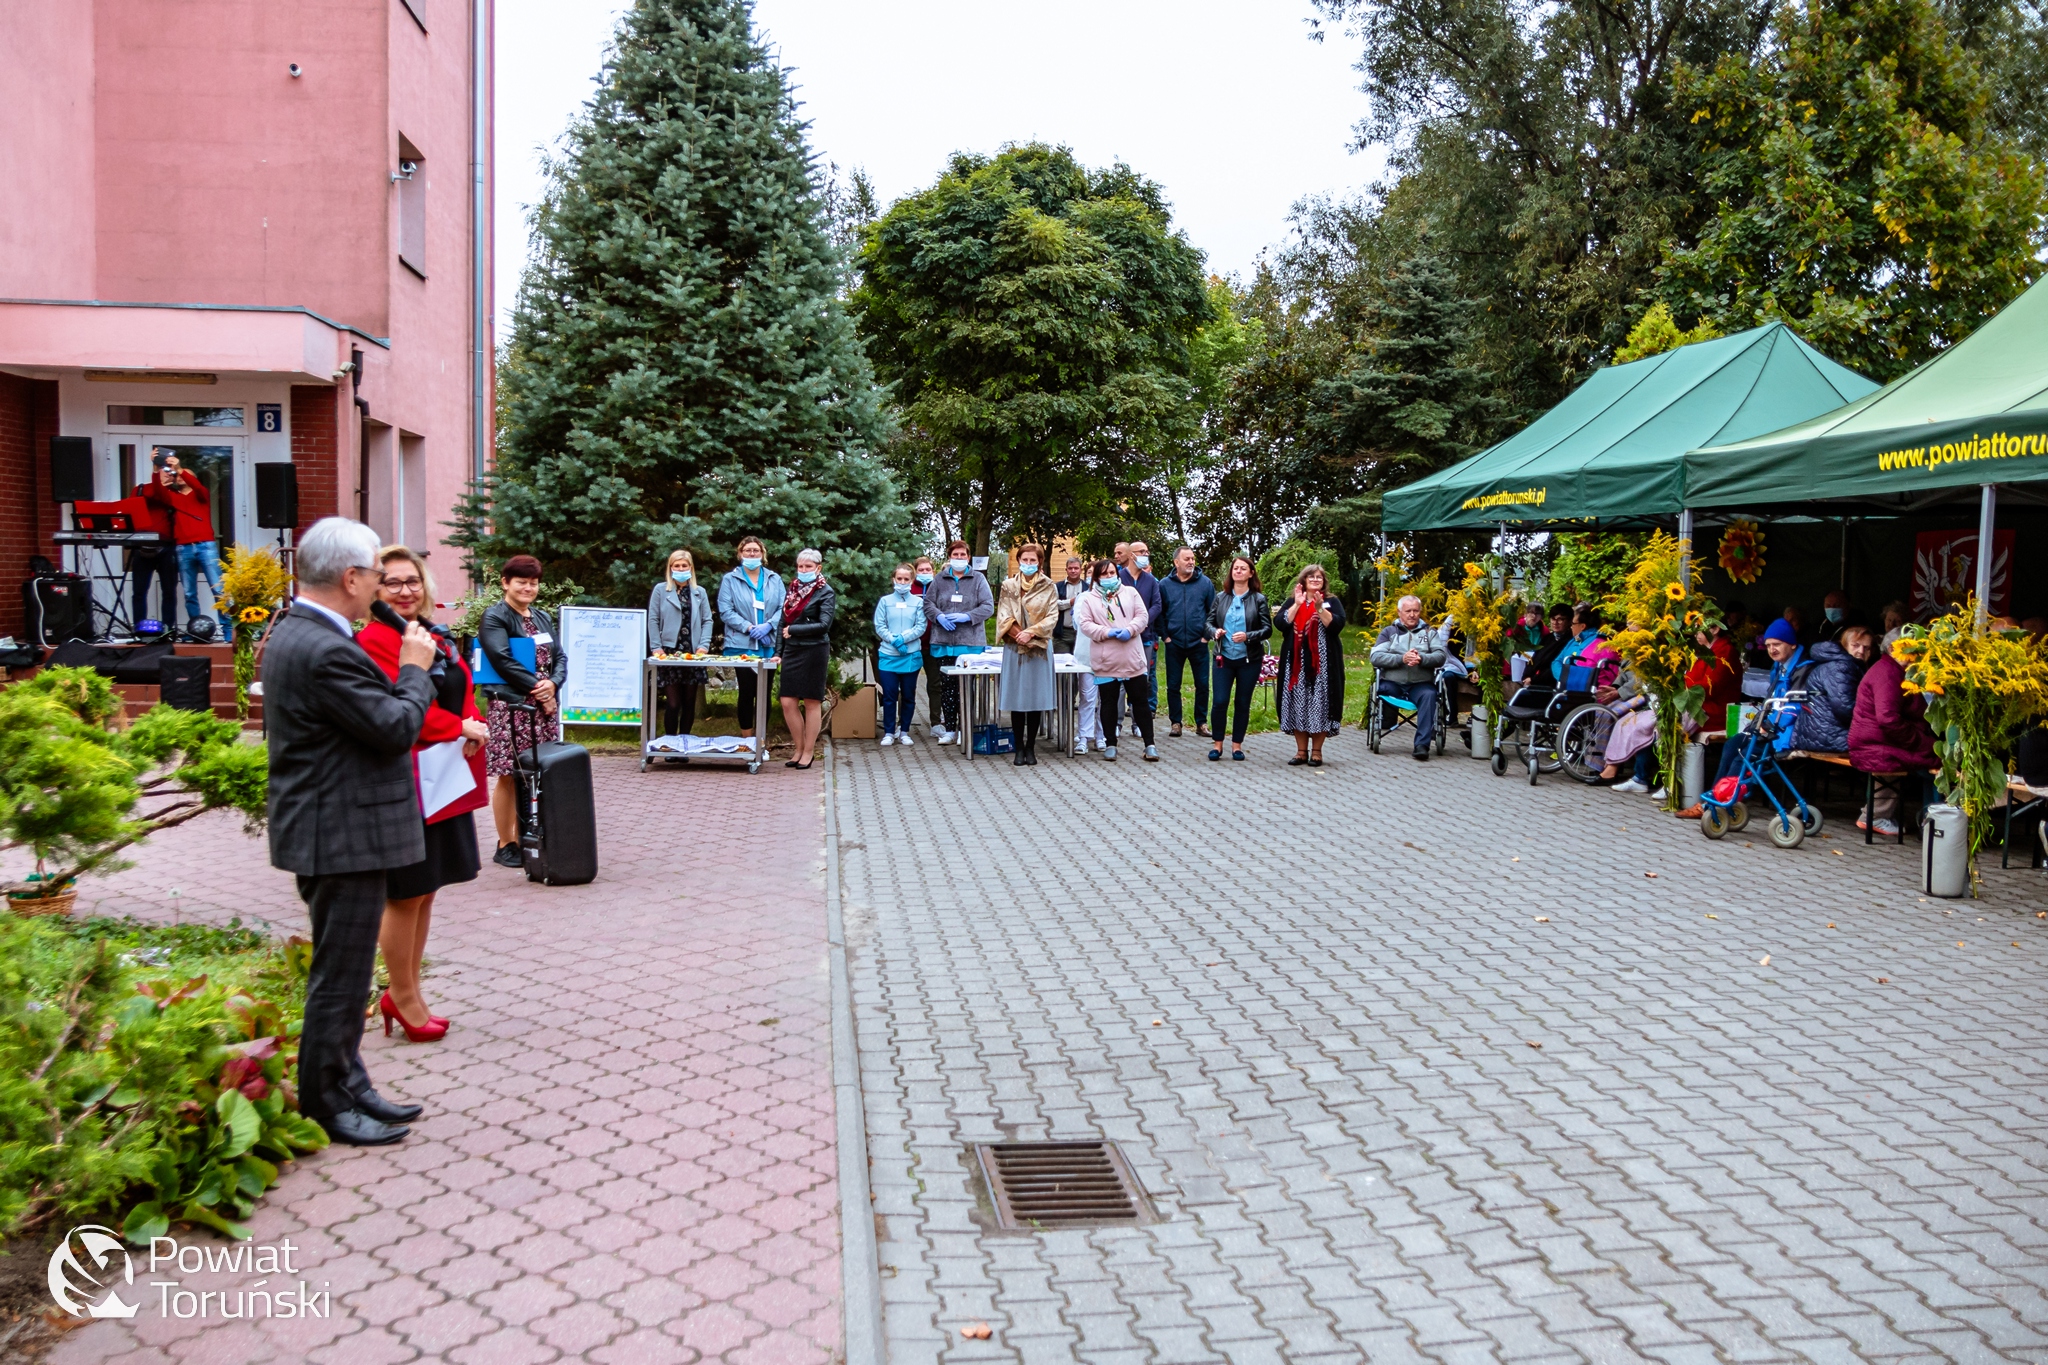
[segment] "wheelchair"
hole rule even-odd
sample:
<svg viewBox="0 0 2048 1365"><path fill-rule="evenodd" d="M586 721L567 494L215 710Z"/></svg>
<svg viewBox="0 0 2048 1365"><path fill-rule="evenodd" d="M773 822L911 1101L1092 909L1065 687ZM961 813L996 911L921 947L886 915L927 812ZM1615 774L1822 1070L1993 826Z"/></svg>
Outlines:
<svg viewBox="0 0 2048 1365"><path fill-rule="evenodd" d="M1369 748L1377 755L1386 737L1404 726L1415 726L1419 723L1418 708L1406 699L1386 694L1376 672L1366 711L1365 723ZM1437 695L1436 731L1432 743L1439 757L1446 751L1450 726L1448 722L1450 708L1446 685L1446 669L1440 666L1432 676Z"/></svg>
<svg viewBox="0 0 2048 1365"><path fill-rule="evenodd" d="M1615 718L1611 711L1587 692L1524 685L1511 696L1497 725L1490 767L1495 776L1505 775L1510 761L1509 750L1514 750L1514 762L1525 769L1530 786L1537 785L1541 774L1561 772L1587 785L1598 784Z"/></svg>

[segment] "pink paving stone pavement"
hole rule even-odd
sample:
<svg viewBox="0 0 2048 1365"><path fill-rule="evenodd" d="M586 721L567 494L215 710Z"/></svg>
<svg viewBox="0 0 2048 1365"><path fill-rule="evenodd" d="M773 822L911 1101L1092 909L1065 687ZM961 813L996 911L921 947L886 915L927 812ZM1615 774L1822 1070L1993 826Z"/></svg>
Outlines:
<svg viewBox="0 0 2048 1365"><path fill-rule="evenodd" d="M292 1167L252 1220L258 1245L291 1240L306 1278L333 1291L330 1319L200 1323L163 1320L152 1288L137 1319L83 1326L51 1349L50 1365L96 1362L460 1362L823 1362L839 1357L841 1313L823 875L822 772L699 767L639 772L633 758L596 758L601 874L591 886L547 889L487 863L476 882L442 892L429 945L428 997L454 1024L444 1042L411 1045L373 1030L365 1058L382 1093L428 1107L403 1145L380 1149L331 1148ZM79 909L160 919L269 921L281 934L307 931L290 876L269 868L263 840L244 837L237 819L210 816L155 839L127 871L88 883ZM248 1286L248 1276L149 1274L139 1257L136 1280L177 1278L190 1289ZM481 847L491 848L488 812L480 812Z"/></svg>

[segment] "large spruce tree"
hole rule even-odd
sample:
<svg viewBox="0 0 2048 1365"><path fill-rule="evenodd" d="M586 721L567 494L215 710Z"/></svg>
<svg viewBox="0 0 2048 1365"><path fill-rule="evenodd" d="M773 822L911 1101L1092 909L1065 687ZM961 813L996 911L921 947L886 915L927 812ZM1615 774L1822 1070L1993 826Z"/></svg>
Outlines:
<svg viewBox="0 0 2048 1365"><path fill-rule="evenodd" d="M858 602L882 590L890 567L916 542L916 525L873 453L889 434L880 395L841 298L846 260L830 238L823 188L782 72L753 34L747 0L637 0L622 18L597 93L570 128L533 219L533 251L520 291L509 352L500 373L501 423L495 470L472 509L489 524L465 540L487 573L497 556L523 551L620 601L638 600L673 547L695 550L709 591L742 535L760 535L782 567L807 543L825 551L827 575Z"/></svg>

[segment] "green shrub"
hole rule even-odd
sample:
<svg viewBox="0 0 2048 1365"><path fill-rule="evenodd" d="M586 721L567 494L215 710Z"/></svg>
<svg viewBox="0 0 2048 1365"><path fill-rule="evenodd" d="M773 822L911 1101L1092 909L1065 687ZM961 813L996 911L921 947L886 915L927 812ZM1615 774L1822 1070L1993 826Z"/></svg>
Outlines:
<svg viewBox="0 0 2048 1365"><path fill-rule="evenodd" d="M326 1146L326 1134L298 1112L292 1085L310 945L299 939L281 945L235 923L227 929L150 927L129 921L0 917L0 1237L30 1232L53 1220L119 1219L130 1240L143 1244L176 1222L204 1225L234 1239L249 1235L242 1222L293 1156Z"/></svg>
<svg viewBox="0 0 2048 1365"><path fill-rule="evenodd" d="M1258 572L1266 597L1278 606L1286 596L1296 575L1309 563L1321 564L1326 573L1326 592L1341 599L1346 598L1349 588L1338 570L1339 560L1334 550L1303 539L1291 538L1264 554L1258 562Z"/></svg>

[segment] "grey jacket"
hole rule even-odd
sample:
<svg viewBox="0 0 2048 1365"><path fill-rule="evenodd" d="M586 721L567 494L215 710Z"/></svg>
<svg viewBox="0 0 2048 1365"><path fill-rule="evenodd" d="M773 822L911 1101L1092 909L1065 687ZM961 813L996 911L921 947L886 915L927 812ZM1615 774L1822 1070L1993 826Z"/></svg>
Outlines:
<svg viewBox="0 0 2048 1365"><path fill-rule="evenodd" d="M424 833L411 752L436 691L426 671L405 665L392 683L361 646L315 611L288 612L269 634L262 657L269 762L268 837L271 865L310 877L404 867L425 857Z"/></svg>
<svg viewBox="0 0 2048 1365"><path fill-rule="evenodd" d="M1370 660L1378 677L1390 682L1409 684L1432 682L1446 659L1446 651L1435 629L1422 621L1411 630L1396 621L1383 628L1372 647ZM1419 664L1411 667L1404 662L1405 656L1411 649L1419 652Z"/></svg>
<svg viewBox="0 0 2048 1365"><path fill-rule="evenodd" d="M657 584L651 591L647 609L647 641L649 650L682 648L684 652L704 653L709 651L712 628L711 612L708 594L693 580L688 589L690 639L685 642L678 641L683 621L683 599L672 583Z"/></svg>
<svg viewBox="0 0 2048 1365"><path fill-rule="evenodd" d="M929 645L934 648L950 646L979 649L987 645L986 621L995 613L995 601L986 579L980 572L969 569L967 576L955 579L949 570L940 569L922 597L927 618L933 625ZM957 629L949 632L938 627L938 618L941 613L968 617Z"/></svg>
<svg viewBox="0 0 2048 1365"><path fill-rule="evenodd" d="M743 652L771 655L777 652L782 626L782 605L785 595L785 587L779 575L763 567L763 600L769 637L765 644L757 646L748 633L754 623L755 600L754 590L742 569L737 566L727 572L721 581L718 596L718 614L724 630L724 649L728 652Z"/></svg>

